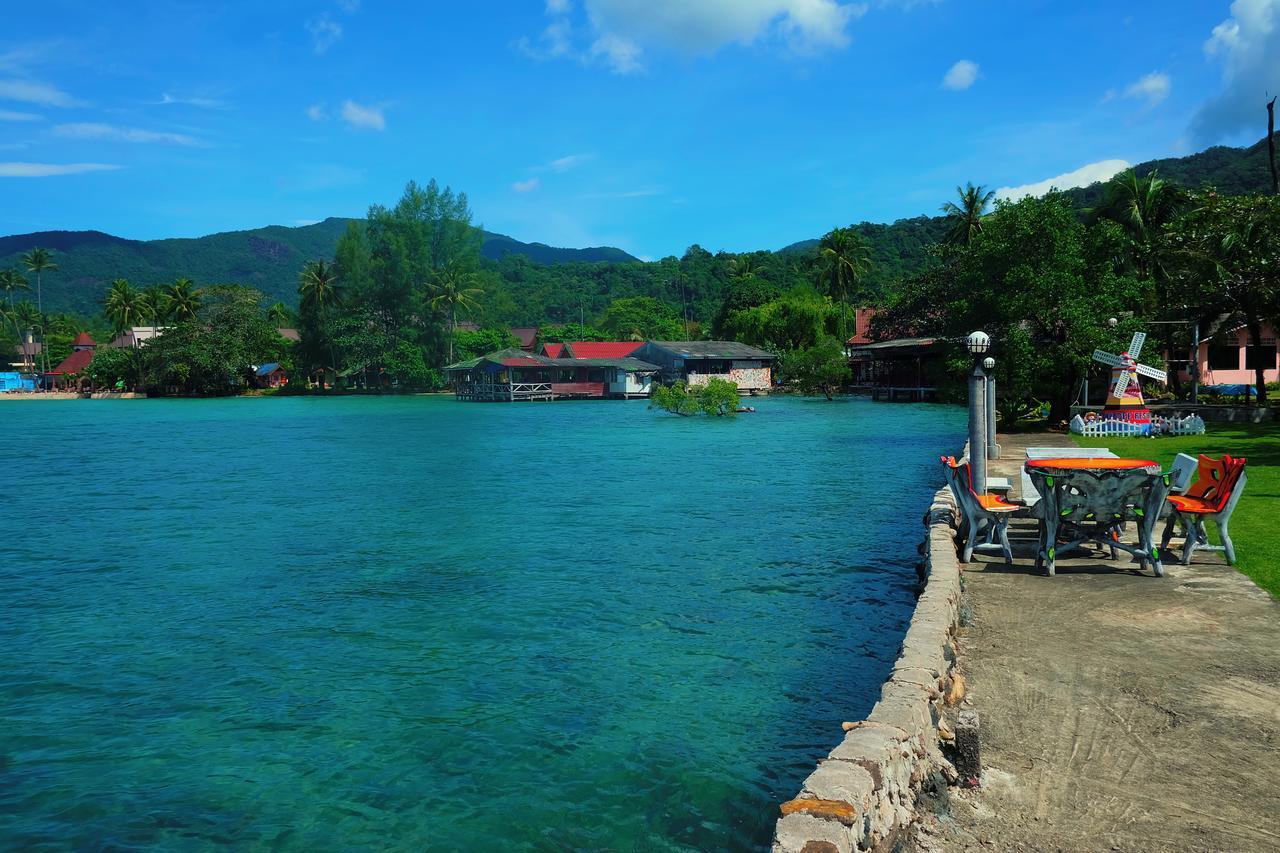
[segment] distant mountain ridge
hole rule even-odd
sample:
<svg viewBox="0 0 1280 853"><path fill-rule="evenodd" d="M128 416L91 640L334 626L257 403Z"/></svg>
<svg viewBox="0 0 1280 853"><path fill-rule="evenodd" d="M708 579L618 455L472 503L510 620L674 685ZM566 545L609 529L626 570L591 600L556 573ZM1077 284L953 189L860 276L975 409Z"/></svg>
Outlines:
<svg viewBox="0 0 1280 853"><path fill-rule="evenodd" d="M91 315L99 311L102 294L111 279L124 278L139 286L170 282L183 275L199 283L239 283L256 287L272 299L296 305L297 276L305 260L330 257L350 219L331 218L302 227L275 226L214 234L203 237L135 241L96 231L49 231L0 238L0 268L18 265L20 255L37 245L55 250L59 271L44 276L44 300L47 311L72 310ZM1216 146L1189 156L1148 161L1134 167L1140 176L1157 169L1163 178L1193 189L1209 184L1228 194L1271 191L1265 138L1248 148ZM943 217L925 215L885 224L863 222L854 226L871 244L875 264L865 284L870 292L881 292L895 280L920 270L929 260L928 247L944 238L949 226ZM622 249L603 247L577 249L557 248L539 242L525 243L503 235L485 232L482 253L494 261L508 254L522 255L537 263L641 263ZM1082 211L1098 206L1104 195L1104 183L1064 191ZM784 253L813 251L817 238L793 243L778 251Z"/></svg>
<svg viewBox="0 0 1280 853"><path fill-rule="evenodd" d="M259 289L271 299L295 305L298 274L306 260L332 258L336 243L351 219L334 217L311 225L297 227L277 226L218 233L197 238L170 238L146 241L130 240L99 231L48 231L0 237L0 268L19 265L19 257L36 245L54 250L59 269L44 276L43 288L46 311L69 310L91 315L100 311L102 295L111 280L122 277L139 286L170 282L183 275L199 283L240 283ZM559 248L537 242L527 243L486 231L482 248L483 256L496 260L508 254L524 255L536 263L583 262L633 262L638 259L615 247Z"/></svg>

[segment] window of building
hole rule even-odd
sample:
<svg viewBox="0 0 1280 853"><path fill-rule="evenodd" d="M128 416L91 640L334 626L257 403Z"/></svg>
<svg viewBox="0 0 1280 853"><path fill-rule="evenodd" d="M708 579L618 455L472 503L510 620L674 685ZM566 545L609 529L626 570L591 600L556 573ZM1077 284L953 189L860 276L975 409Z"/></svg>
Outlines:
<svg viewBox="0 0 1280 853"><path fill-rule="evenodd" d="M1246 369L1255 370L1259 367L1268 370L1276 368L1277 354L1277 348L1274 344L1257 347L1250 346L1246 348Z"/></svg>
<svg viewBox="0 0 1280 853"><path fill-rule="evenodd" d="M1208 350L1208 365L1210 370L1236 370L1240 367L1239 347L1234 345L1209 345Z"/></svg>

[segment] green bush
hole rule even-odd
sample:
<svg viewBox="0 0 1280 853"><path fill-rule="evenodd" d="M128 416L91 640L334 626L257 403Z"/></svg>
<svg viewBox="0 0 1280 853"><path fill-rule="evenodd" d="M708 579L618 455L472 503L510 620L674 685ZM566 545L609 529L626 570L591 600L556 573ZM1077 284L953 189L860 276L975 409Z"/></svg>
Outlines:
<svg viewBox="0 0 1280 853"><path fill-rule="evenodd" d="M690 386L681 381L669 386L657 386L652 393L649 408L659 408L681 416L690 416L700 413L710 416L735 416L740 403L740 399L736 383L712 377L705 386Z"/></svg>

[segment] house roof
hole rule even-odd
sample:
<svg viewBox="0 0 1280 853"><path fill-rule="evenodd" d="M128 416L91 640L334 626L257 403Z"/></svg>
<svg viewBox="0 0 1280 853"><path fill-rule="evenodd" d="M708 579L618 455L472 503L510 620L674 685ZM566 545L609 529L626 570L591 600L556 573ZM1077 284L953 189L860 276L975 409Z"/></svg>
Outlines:
<svg viewBox="0 0 1280 853"><path fill-rule="evenodd" d="M566 344L566 348L571 357L578 358L607 358L618 359L628 357L644 346L644 342L598 342L577 341Z"/></svg>
<svg viewBox="0 0 1280 853"><path fill-rule="evenodd" d="M517 327L509 329L511 333L519 340L521 348L530 349L535 345L539 329L536 327Z"/></svg>
<svg viewBox="0 0 1280 853"><path fill-rule="evenodd" d="M15 354L20 355L37 355L41 353L43 348L41 342L24 342L19 344L15 345L14 350Z"/></svg>
<svg viewBox="0 0 1280 853"><path fill-rule="evenodd" d="M563 343L544 343L542 348L546 356L555 359L560 358L566 345Z"/></svg>
<svg viewBox="0 0 1280 853"><path fill-rule="evenodd" d="M278 370L282 370L280 363L266 363L257 368L254 375L261 376L267 376Z"/></svg>
<svg viewBox="0 0 1280 853"><path fill-rule="evenodd" d="M49 371L49 375L67 375L80 374L90 363L94 356L94 350L90 349L74 350L55 368Z"/></svg>
<svg viewBox="0 0 1280 853"><path fill-rule="evenodd" d="M96 346L95 342L87 332L81 331L72 342L72 347L91 346Z"/></svg>
<svg viewBox="0 0 1280 853"><path fill-rule="evenodd" d="M651 345L668 351L679 357L687 359L729 359L774 360L775 356L770 352L745 344L729 341L651 341Z"/></svg>
<svg viewBox="0 0 1280 853"><path fill-rule="evenodd" d="M300 332L295 328L291 328L285 327L283 328L278 328L277 331L283 338L293 341L300 341Z"/></svg>
<svg viewBox="0 0 1280 853"><path fill-rule="evenodd" d="M869 333L871 322L878 311L873 308L856 308L855 313L855 334L847 340L846 344L850 346L857 346L872 343Z"/></svg>
<svg viewBox="0 0 1280 853"><path fill-rule="evenodd" d="M931 337L919 337L917 338L901 338L862 345L854 346L849 350L852 354L916 350L928 350L938 343L938 339Z"/></svg>
<svg viewBox="0 0 1280 853"><path fill-rule="evenodd" d="M589 367L617 368L630 372L658 372L661 368L657 366L633 357L624 357L622 358L564 358L556 360L557 366L572 367L578 366Z"/></svg>

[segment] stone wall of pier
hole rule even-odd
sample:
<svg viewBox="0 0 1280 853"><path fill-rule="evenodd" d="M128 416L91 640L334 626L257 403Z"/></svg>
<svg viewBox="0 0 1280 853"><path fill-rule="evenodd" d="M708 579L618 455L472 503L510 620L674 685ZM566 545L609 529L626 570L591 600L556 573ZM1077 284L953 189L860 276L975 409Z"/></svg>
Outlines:
<svg viewBox="0 0 1280 853"><path fill-rule="evenodd" d="M917 798L925 786L939 787L956 780L953 766L940 754L938 729L944 696L954 696L955 632L958 626L961 586L955 536L959 518L951 494L945 488L935 495L924 521L926 532L922 553L923 590L892 673L882 689L881 697L865 720L849 723L843 740L805 781L797 797L783 804L773 843L773 853L849 853L853 851L890 849L900 833L914 820Z"/></svg>

